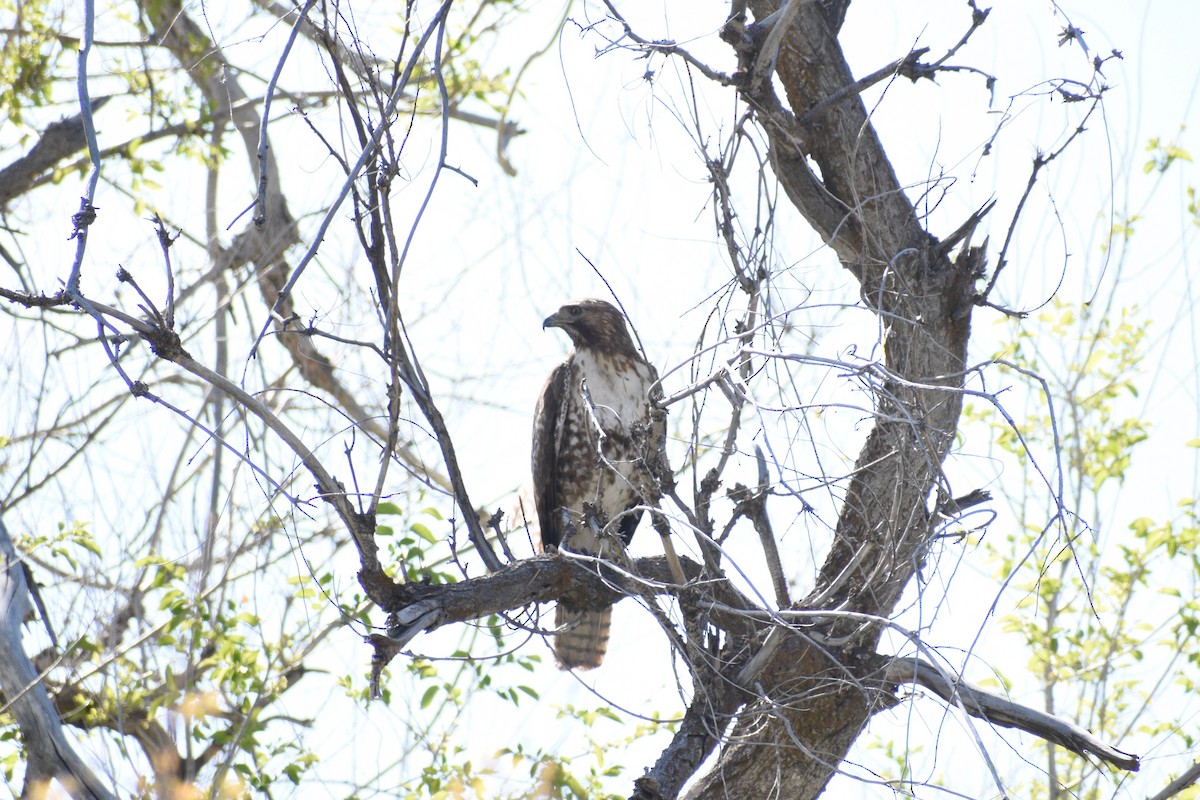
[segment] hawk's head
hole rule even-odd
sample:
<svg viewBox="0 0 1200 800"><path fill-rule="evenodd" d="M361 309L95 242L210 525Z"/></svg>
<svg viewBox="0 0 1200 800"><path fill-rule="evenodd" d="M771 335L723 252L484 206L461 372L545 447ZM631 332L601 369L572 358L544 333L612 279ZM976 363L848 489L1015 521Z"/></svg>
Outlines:
<svg viewBox="0 0 1200 800"><path fill-rule="evenodd" d="M568 335L577 349L591 348L612 355L625 355L640 359L627 329L624 317L616 307L604 300L588 298L569 302L543 321L543 328L555 327L563 329Z"/></svg>

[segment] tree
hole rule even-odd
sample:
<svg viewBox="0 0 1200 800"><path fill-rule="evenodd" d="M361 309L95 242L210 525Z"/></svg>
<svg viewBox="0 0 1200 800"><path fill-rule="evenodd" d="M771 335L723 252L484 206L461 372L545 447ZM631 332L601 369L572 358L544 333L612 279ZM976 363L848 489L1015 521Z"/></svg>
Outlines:
<svg viewBox="0 0 1200 800"><path fill-rule="evenodd" d="M368 641L370 685L342 677L347 692L456 717L466 712L465 693L492 693L515 705L539 691L517 674L544 669L526 638L547 635L536 608L558 600L598 608L631 597L655 618L685 684L686 709L650 771L624 785L634 797L819 796L872 719L917 684L981 724L1018 728L1120 770L1137 770L1139 759L1079 727L970 686L897 615L962 518L989 498L947 469L968 395L1012 421L985 382L998 366L967 357L976 310L1021 317L998 299L1039 181L1081 138L1105 99L1104 65L1068 21L1060 42L1079 51L1085 79L1050 79L1039 95L1067 109L1061 137L1036 155L995 249L979 241L993 204L966 211L936 234L938 179L913 189L897 177L863 95L964 70L991 88L996 79L957 60L990 13L969 2L961 39L935 54L921 47L856 80L838 42L848 2L731 3L709 58L626 19L613 3L580 29L613 59L629 50L655 73L675 69L688 98L671 109L691 137L707 177L728 278L698 287L712 310L694 329L671 332L696 348L682 363L663 365L663 410L676 433L643 499L660 535L686 549L681 575L662 555L591 567L554 555L520 556L527 523L477 505L455 425L456 391L474 377L441 360L437 333L484 313L478 293L425 294L454 241L426 241L442 199L477 179L457 158L450 133L485 131L510 175L511 107L538 49L527 46L506 69L485 61L523 21L521 8L504 2L352 8L310 1L294 8L259 1L224 18L175 3L130 3L101 27L88 3L75 40L49 3L20 4L4 65L17 76L3 106L28 152L0 172L10 228L33 228L39 213L72 225L69 270L11 236L16 284L1 289L20 348L9 354L19 403L4 454L6 516L61 498L59 531L9 525L36 582L61 581L49 606L89 610L31 660L63 724L103 733L122 757L109 768L121 792L242 796L304 781L318 756L303 739L278 733L295 720L286 699L321 673L323 651ZM801 218L854 280L873 357L804 341L786 275ZM487 779L412 712L411 737L389 757L410 765L403 791L487 794ZM816 448L810 373L817 369L851 377L862 398L855 422L830 428L858 443L858 455L836 466ZM19 664L0 677L23 737L24 781L83 774L75 761L42 757L42 741L19 700L31 672ZM514 746L511 757L530 766L537 792L593 796L612 784L553 753ZM809 581L780 542L779 525L820 525L835 515ZM79 48L78 111L40 131L25 119L54 116L49 101L69 78L68 48ZM449 670L405 651L439 628L461 638ZM102 147L97 135L123 109L137 132ZM769 585L741 579L750 529ZM710 96L736 109L712 134L702 108ZM1041 484L1059 520L1069 498ZM55 183L84 198L67 212ZM106 518L104 537L73 520ZM102 276L108 259L121 261L115 285ZM145 523L115 525L129 508ZM113 461L141 441L142 457Z"/></svg>

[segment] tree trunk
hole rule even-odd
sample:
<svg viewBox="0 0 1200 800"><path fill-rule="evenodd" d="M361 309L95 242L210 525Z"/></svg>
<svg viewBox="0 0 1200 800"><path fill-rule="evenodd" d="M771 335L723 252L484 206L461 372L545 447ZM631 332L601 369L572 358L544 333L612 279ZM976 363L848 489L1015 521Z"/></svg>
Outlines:
<svg viewBox="0 0 1200 800"><path fill-rule="evenodd" d="M891 168L857 91L845 91L855 82L832 30L837 23L818 2L797 2L775 19L783 32L733 19L723 34L739 54L738 89L758 114L771 146L770 159L777 177L790 199L860 282L863 302L881 315L887 330L883 368L875 372L877 421L859 455L836 529L836 537L812 593L793 608L847 612L810 637L794 631L772 654L749 690L759 697L743 708L719 760L689 797L818 797L873 713L894 704L893 689L881 675L886 660L874 652L882 627L852 614L888 617L924 558L931 534L930 498L945 481L940 467L957 431L975 280L983 275L983 250L967 247L955 261L923 227ZM786 94L786 104L777 97L768 72L772 54L762 48L779 43L775 72ZM762 21L779 8L774 2L750 2L755 18Z"/></svg>

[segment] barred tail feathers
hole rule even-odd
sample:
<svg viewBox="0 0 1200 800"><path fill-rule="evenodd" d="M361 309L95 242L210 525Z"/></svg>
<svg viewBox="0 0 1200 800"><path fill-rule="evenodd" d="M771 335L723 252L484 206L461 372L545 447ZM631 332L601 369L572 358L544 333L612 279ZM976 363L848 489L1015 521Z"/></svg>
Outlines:
<svg viewBox="0 0 1200 800"><path fill-rule="evenodd" d="M612 606L599 611L573 611L560 604L556 607L555 626L561 631L554 636L554 653L561 669L590 669L600 666L606 654L610 633L612 614Z"/></svg>

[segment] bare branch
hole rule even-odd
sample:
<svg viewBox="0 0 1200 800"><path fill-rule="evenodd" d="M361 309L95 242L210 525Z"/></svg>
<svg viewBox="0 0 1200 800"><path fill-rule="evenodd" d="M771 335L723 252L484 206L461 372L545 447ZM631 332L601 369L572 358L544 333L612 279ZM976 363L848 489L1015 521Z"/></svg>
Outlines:
<svg viewBox="0 0 1200 800"><path fill-rule="evenodd" d="M573 554L569 559L560 555L541 555L515 562L487 575L451 584L395 584L381 599L381 604L390 613L388 636L404 645L421 632L428 632L452 623L472 620L538 603L565 600L580 610L601 610L628 596L672 593L678 591L670 561L664 556L635 559L627 571L599 559ZM718 601L714 618L732 631L745 632L755 627L739 610L754 606L724 581L704 581L699 585ZM701 576L700 566L686 558L680 558L681 569L689 580L694 581Z"/></svg>
<svg viewBox="0 0 1200 800"><path fill-rule="evenodd" d="M1097 739L1089 732L1069 722L1001 698L970 685L957 676L945 672L918 658L896 658L887 668L887 680L892 684L915 683L933 692L950 704L960 708L970 715L999 726L1019 729L1066 748L1082 756L1094 756L1122 769L1137 771L1140 765L1139 757L1121 751Z"/></svg>
<svg viewBox="0 0 1200 800"><path fill-rule="evenodd" d="M1200 778L1200 762L1195 762L1187 770L1169 784L1160 792L1147 800L1168 800L1179 795L1184 790L1195 784Z"/></svg>
<svg viewBox="0 0 1200 800"><path fill-rule="evenodd" d="M60 161L74 154L87 146L82 112L48 125L28 153L0 170L0 208L4 207L12 200L35 186L38 177L55 166ZM89 112L94 113L104 106L111 97L106 96L95 99Z"/></svg>
<svg viewBox="0 0 1200 800"><path fill-rule="evenodd" d="M374 540L373 520L363 519L350 503L344 488L326 469L323 464L299 437L260 400L226 377L199 363L182 347L178 334L100 303L90 303L96 313L120 320L146 339L157 356L178 365L236 401L270 428L299 458L316 480L320 496L334 507L358 546L364 572L369 580L389 582L378 560L378 547ZM139 396L148 396L148 390L143 384L135 384L132 391ZM18 293L4 291L3 295L19 303ZM39 298L30 298L31 302L37 303Z"/></svg>

